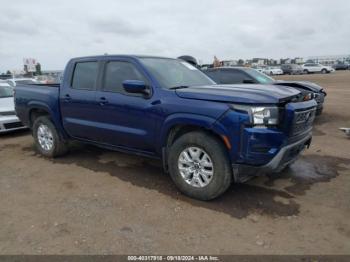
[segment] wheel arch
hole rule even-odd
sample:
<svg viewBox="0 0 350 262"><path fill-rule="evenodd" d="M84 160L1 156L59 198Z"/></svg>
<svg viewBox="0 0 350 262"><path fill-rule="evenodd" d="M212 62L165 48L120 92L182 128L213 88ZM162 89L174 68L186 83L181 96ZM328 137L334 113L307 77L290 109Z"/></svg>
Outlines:
<svg viewBox="0 0 350 262"><path fill-rule="evenodd" d="M28 118L28 124L30 128L32 128L34 123L35 119L41 116L46 116L50 117L51 120L54 125L58 130L62 136L64 138L68 138L68 136L64 130L64 129L60 121L60 114L54 113L47 105L43 103L36 102L28 105L29 109L27 114Z"/></svg>
<svg viewBox="0 0 350 262"><path fill-rule="evenodd" d="M214 137L220 141L224 145L227 150L228 156L230 153L229 151L231 146L230 142L225 133L221 130L214 128L214 124L216 120L212 118L204 116L199 116L195 115L191 116L187 115L186 117L184 116L177 118L173 118L166 121L161 133L160 145L164 168L167 172L167 157L169 148L178 138L187 133L195 131L199 131L204 132Z"/></svg>

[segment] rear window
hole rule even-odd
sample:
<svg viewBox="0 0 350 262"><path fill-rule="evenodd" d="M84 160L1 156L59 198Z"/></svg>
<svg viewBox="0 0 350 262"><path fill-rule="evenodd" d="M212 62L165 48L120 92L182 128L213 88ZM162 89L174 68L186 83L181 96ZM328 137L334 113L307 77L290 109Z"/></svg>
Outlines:
<svg viewBox="0 0 350 262"><path fill-rule="evenodd" d="M94 90L95 88L95 84L97 76L98 68L98 64L95 60L94 62L78 62L75 66L72 82L71 86L75 89Z"/></svg>

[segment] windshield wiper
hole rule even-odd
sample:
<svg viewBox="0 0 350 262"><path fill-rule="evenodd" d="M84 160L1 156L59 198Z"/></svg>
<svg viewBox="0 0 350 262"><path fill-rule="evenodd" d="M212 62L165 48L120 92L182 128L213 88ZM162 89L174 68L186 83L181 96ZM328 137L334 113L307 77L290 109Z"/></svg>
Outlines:
<svg viewBox="0 0 350 262"><path fill-rule="evenodd" d="M181 86L176 86L168 88L171 90L182 89L190 87L185 85L179 85Z"/></svg>

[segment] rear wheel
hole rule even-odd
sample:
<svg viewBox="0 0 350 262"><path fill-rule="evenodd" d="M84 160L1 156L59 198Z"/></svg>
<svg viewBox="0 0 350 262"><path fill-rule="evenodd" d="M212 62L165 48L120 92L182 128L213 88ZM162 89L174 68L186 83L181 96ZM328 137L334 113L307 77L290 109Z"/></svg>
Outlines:
<svg viewBox="0 0 350 262"><path fill-rule="evenodd" d="M216 198L227 190L232 181L232 173L230 163L226 149L221 141L214 136L201 132L189 132L176 140L170 148L168 160L170 176L180 191L189 196L201 200L210 200Z"/></svg>
<svg viewBox="0 0 350 262"><path fill-rule="evenodd" d="M34 121L33 128L33 135L35 142L36 147L39 152L43 155L47 157L57 157L62 155L66 153L68 149L66 142L62 139L54 125L48 116L40 116Z"/></svg>
<svg viewBox="0 0 350 262"><path fill-rule="evenodd" d="M327 70L326 69L322 69L321 72L322 74L326 74L327 72Z"/></svg>

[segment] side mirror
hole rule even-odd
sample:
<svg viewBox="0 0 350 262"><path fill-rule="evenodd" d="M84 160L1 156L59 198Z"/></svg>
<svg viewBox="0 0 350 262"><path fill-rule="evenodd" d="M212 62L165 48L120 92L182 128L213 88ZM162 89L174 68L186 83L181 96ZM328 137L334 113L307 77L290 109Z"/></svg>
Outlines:
<svg viewBox="0 0 350 262"><path fill-rule="evenodd" d="M137 93L147 95L147 96L150 95L150 90L144 81L136 80L127 80L123 81L123 87L126 92L131 93Z"/></svg>
<svg viewBox="0 0 350 262"><path fill-rule="evenodd" d="M256 82L254 80L250 79L245 79L244 78L243 83L248 84L255 84Z"/></svg>

